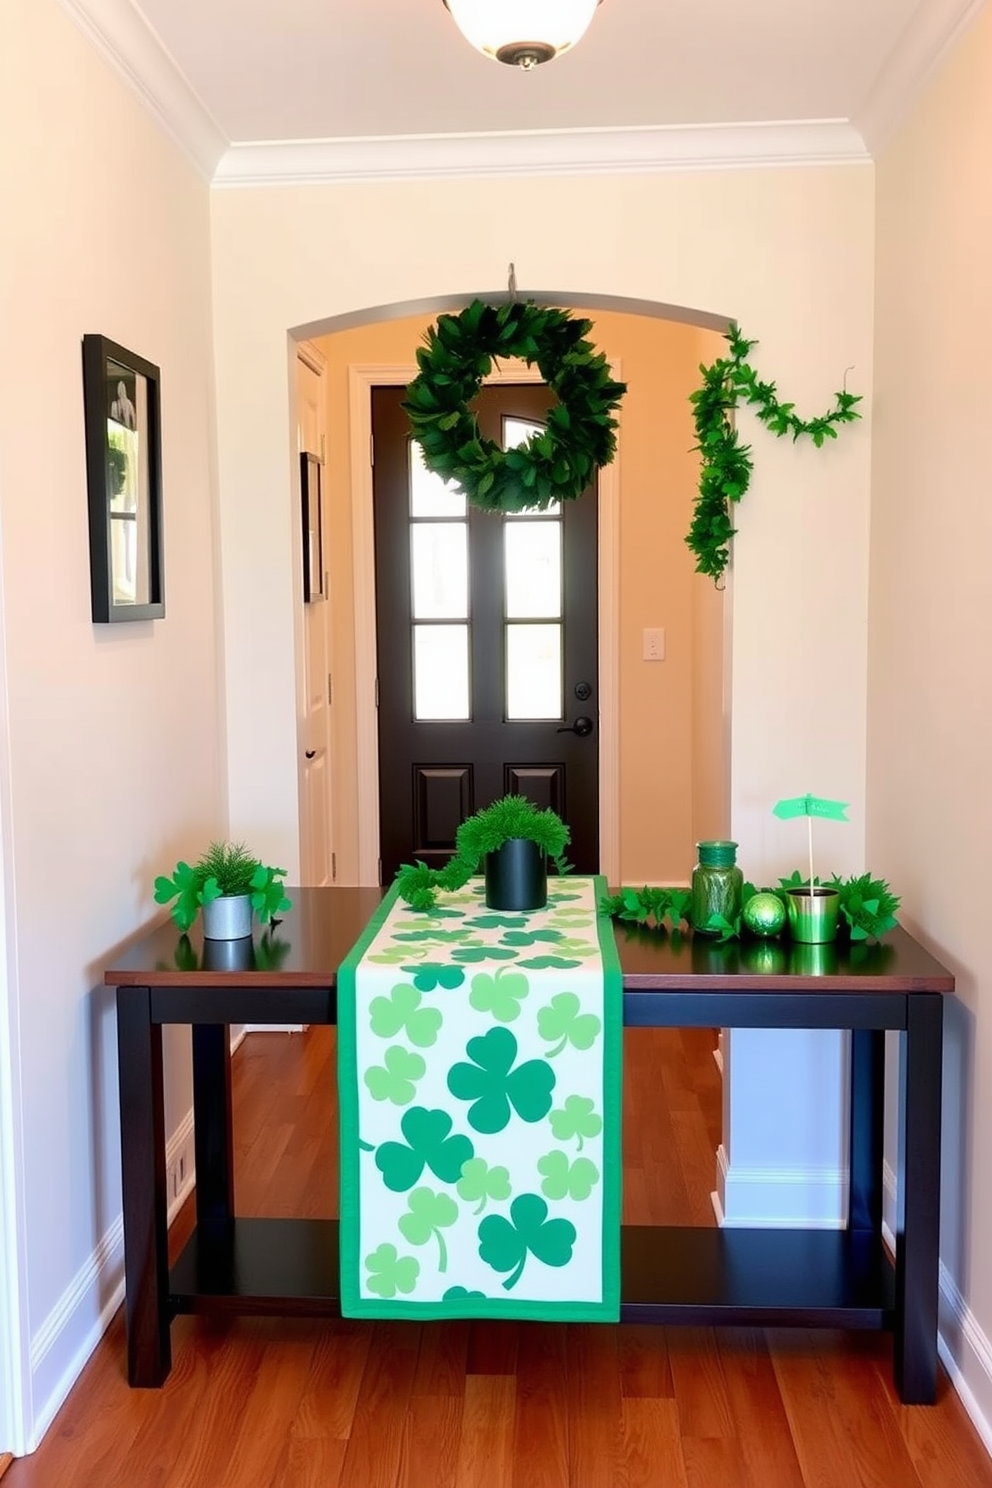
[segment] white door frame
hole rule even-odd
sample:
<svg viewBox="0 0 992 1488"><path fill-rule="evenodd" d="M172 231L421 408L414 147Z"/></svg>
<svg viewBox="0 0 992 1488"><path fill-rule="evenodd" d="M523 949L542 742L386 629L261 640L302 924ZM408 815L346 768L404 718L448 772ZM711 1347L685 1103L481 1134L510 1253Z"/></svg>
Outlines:
<svg viewBox="0 0 992 1488"><path fill-rule="evenodd" d="M419 372L415 364L350 364L349 373L350 454L353 537L358 823L358 882L365 887L379 885L378 732L376 698L376 643L371 404L373 386L406 386ZM599 544L599 792L600 870L611 884L619 883L619 678L618 655L619 607L619 449L617 458L598 473ZM535 383L545 381L538 367L510 362L486 379L486 383ZM620 381L619 361L612 361L611 375Z"/></svg>

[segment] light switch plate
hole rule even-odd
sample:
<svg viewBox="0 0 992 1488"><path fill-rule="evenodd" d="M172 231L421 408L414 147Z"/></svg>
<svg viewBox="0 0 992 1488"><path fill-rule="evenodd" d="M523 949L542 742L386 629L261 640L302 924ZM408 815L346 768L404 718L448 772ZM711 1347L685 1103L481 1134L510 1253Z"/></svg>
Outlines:
<svg viewBox="0 0 992 1488"><path fill-rule="evenodd" d="M643 649L642 653L644 661L661 661L665 659L666 644L665 629L658 627L651 627L643 629Z"/></svg>

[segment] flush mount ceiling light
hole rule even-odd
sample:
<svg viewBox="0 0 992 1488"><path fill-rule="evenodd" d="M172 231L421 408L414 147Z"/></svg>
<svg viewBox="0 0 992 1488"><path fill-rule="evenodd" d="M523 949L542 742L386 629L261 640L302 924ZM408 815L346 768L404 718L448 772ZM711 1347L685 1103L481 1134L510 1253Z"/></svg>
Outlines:
<svg viewBox="0 0 992 1488"><path fill-rule="evenodd" d="M600 0L443 0L461 32L474 47L492 59L529 70L554 58L575 45L587 30Z"/></svg>

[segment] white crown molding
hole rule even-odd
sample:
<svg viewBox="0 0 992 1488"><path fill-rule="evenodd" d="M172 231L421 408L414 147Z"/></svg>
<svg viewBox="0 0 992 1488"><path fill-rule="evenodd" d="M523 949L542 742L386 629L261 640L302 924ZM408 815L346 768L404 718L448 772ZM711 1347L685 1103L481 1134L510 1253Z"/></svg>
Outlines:
<svg viewBox="0 0 992 1488"><path fill-rule="evenodd" d="M626 174L784 166L869 164L870 158L860 133L844 119L681 127L486 133L459 135L422 135L244 143L233 144L219 163L213 182L220 187L245 187L467 176L538 176L572 174Z"/></svg>
<svg viewBox="0 0 992 1488"><path fill-rule="evenodd" d="M874 158L911 110L930 78L983 7L985 0L928 0L916 8L907 26L877 78L865 106L857 114L858 127Z"/></svg>
<svg viewBox="0 0 992 1488"><path fill-rule="evenodd" d="M65 11L148 111L206 179L210 180L229 143L158 37L129 0L59 0Z"/></svg>

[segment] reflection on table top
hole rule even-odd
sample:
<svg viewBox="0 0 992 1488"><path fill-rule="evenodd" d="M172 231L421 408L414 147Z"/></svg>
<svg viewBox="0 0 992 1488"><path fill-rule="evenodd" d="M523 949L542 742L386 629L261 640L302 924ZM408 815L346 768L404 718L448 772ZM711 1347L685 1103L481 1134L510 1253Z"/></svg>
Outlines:
<svg viewBox="0 0 992 1488"><path fill-rule="evenodd" d="M845 938L826 946L802 945L793 942L750 940L720 944L705 936L664 932L618 923L614 929L625 989L756 991L910 992L919 991L950 993L954 987L953 975L902 929L893 930L879 943L851 943ZM106 984L128 986L238 986L256 980L269 986L334 987L338 966L360 935L380 901L382 891L374 888L289 888L293 907L273 928L258 927L249 942L204 942L199 920L188 935L180 935L171 919L140 936L116 957L105 973Z"/></svg>

